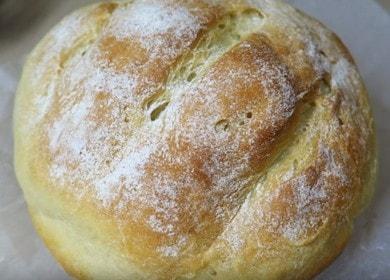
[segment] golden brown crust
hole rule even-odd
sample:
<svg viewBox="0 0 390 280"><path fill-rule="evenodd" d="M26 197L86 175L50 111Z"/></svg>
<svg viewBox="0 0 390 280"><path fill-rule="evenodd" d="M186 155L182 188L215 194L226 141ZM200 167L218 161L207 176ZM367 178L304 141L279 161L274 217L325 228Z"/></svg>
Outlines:
<svg viewBox="0 0 390 280"><path fill-rule="evenodd" d="M27 61L19 88L15 109L15 161L17 174L38 231L54 255L71 275L80 279L308 279L326 267L341 251L349 237L354 219L370 198L376 171L376 161L373 122L364 86L348 51L337 37L316 21L278 1L173 1L137 0L93 5L68 16L43 39Z"/></svg>

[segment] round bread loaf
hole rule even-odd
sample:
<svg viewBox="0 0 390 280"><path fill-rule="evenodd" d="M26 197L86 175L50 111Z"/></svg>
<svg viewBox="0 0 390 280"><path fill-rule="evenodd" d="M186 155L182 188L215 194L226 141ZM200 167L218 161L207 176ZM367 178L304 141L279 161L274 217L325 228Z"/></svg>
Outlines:
<svg viewBox="0 0 390 280"><path fill-rule="evenodd" d="M282 2L261 0L233 1L163 0L136 0L97 4L79 10L67 17L40 42L26 63L16 99L14 128L16 173L24 192L35 227L53 254L69 274L79 279L308 279L319 273L341 252L349 237L355 218L368 202L373 190L377 164L373 120L365 88L351 56L336 35L314 20Z"/></svg>

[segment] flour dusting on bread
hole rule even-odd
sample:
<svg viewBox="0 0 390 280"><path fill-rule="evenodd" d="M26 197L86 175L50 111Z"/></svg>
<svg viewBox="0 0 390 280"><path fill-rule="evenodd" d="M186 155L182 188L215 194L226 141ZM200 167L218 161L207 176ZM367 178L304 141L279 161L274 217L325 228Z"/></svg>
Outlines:
<svg viewBox="0 0 390 280"><path fill-rule="evenodd" d="M123 256L143 269L146 265L158 275L168 275L165 279L194 275L199 271L215 276L232 268L245 274L248 267L264 269L269 261L314 254L311 246L328 237L324 232L337 229L338 224L349 225L364 187L362 176L371 156L361 153L369 145L373 130L363 85L356 68L343 47L321 24L303 16L292 8L278 1L212 1L136 0L94 5L69 16L53 29L33 54L28 77L34 92L30 92L32 105L25 106L32 118L22 125L24 132L41 153L28 163L43 166L37 173L54 192L67 193L78 209L85 204L85 211L94 211L112 230L111 237Z"/></svg>

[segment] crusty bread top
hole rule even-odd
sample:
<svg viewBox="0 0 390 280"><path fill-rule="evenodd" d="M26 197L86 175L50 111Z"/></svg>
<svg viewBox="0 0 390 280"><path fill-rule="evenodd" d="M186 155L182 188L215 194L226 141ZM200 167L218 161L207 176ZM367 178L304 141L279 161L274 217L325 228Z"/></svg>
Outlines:
<svg viewBox="0 0 390 280"><path fill-rule="evenodd" d="M78 11L67 17L45 37L28 60L19 90L15 118L16 150L21 175L33 184L36 192L50 192L54 200L67 201L69 207L81 207L99 216L117 232L118 250L142 270L161 275L180 275L193 272L208 265L216 267L234 265L243 270L261 260L288 254L295 247L310 244L328 227L334 231L339 223L350 223L369 194L368 182L372 180L374 155L373 123L364 86L349 53L335 35L320 24L283 3L272 1L148 1L96 4Z"/></svg>

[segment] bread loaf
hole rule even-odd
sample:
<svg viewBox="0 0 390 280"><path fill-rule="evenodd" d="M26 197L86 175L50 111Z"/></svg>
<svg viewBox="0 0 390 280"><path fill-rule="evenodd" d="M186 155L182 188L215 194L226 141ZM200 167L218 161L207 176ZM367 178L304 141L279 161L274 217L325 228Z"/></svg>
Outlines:
<svg viewBox="0 0 390 280"><path fill-rule="evenodd" d="M368 202L373 190L376 171L376 157L374 124L365 87L349 52L336 35L315 20L282 2L261 0L220 1L208 0L135 0L96 4L77 11L65 18L39 43L26 62L17 95L14 115L15 163L17 176L24 193L34 225L52 253L70 275L79 279L309 279L326 267L342 250L350 236L354 220Z"/></svg>

